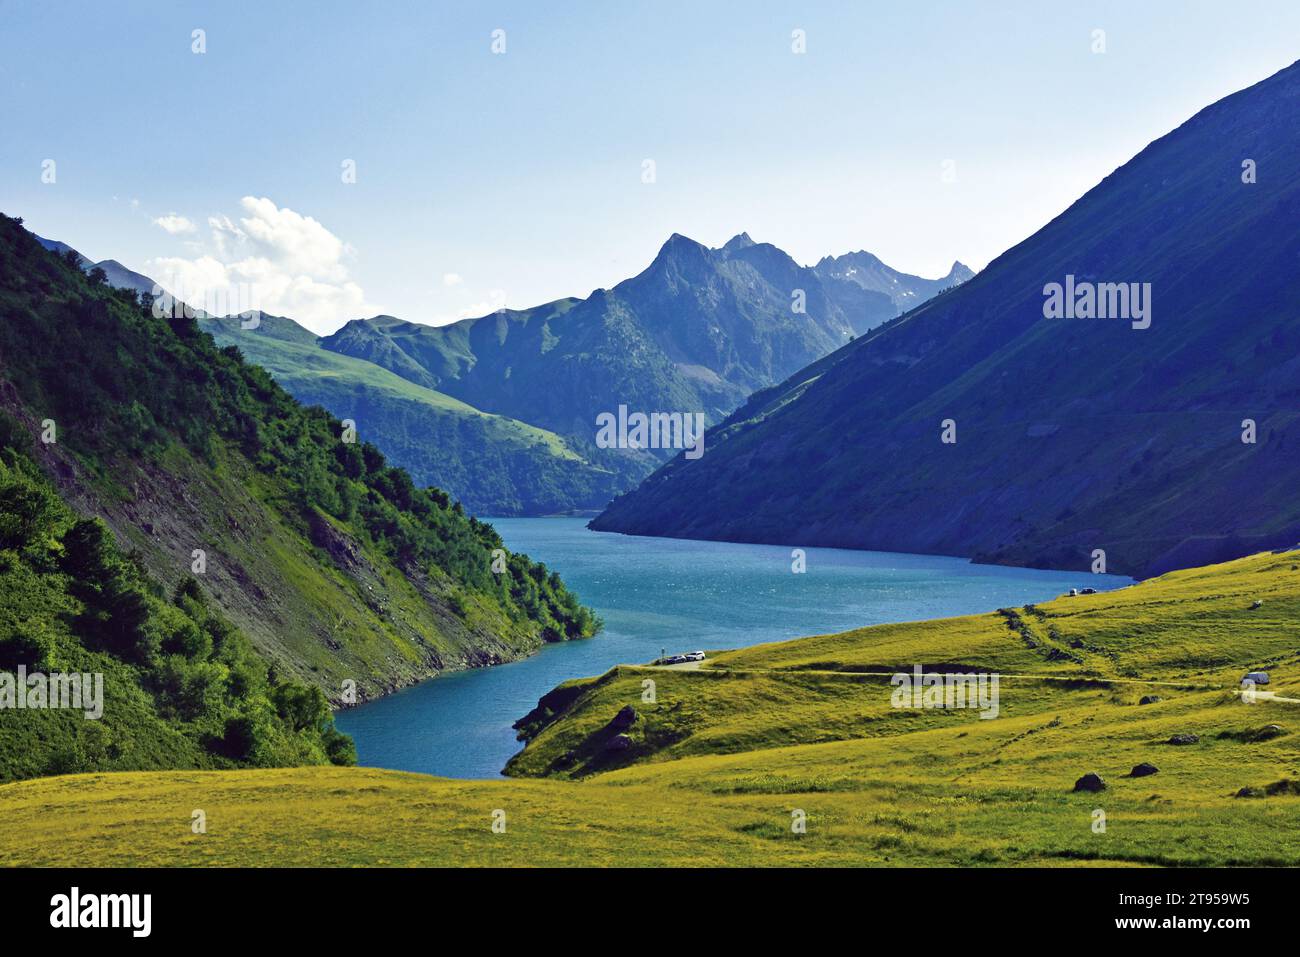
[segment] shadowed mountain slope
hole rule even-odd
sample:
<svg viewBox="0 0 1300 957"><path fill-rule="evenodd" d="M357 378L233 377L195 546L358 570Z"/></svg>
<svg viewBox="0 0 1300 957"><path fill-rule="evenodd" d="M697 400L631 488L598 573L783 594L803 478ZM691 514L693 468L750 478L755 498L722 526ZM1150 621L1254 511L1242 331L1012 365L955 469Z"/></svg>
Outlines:
<svg viewBox="0 0 1300 957"><path fill-rule="evenodd" d="M776 247L739 235L717 250L674 233L645 272L582 300L564 299L524 311L507 310L441 327L430 327L385 316L353 321L322 342L327 349L370 360L416 383L445 392L486 411L515 417L571 438L581 450L594 440L596 415L627 405L632 411L704 412L709 422L719 421L755 390L766 387L896 315L899 310L889 294L800 265ZM894 274L922 298L930 281Z"/></svg>
<svg viewBox="0 0 1300 957"><path fill-rule="evenodd" d="M1137 154L1033 236L1006 252L975 277L754 396L708 436L703 459L676 459L607 509L592 527L629 533L958 554L991 561L1065 568L1089 568L1094 550L1106 551L1110 571L1143 575L1291 543L1300 537L1300 252L1300 66L1296 65L1215 104ZM1045 318L1048 286L1078 284L1150 284L1150 328L1125 319ZM943 422L954 421L956 444L942 442Z"/></svg>

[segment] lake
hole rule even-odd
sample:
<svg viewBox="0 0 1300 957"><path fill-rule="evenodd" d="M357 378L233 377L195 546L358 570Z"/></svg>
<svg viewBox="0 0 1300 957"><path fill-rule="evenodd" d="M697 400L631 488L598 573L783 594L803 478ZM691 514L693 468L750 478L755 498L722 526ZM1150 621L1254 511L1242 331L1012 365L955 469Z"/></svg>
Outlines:
<svg viewBox="0 0 1300 957"><path fill-rule="evenodd" d="M600 674L618 663L645 663L665 653L732 648L883 623L970 614L1050 599L1078 586L1107 590L1131 583L1125 577L980 565L949 557L819 548L806 548L806 573L794 574L790 547L625 536L588 530L584 518L491 519L510 549L520 551L558 571L578 597L604 619L605 629L593 639L549 645L528 659L495 667L448 674L336 715L338 728L354 737L361 765L463 778L497 778L508 759L521 748L511 724L534 707L539 697L568 678Z"/></svg>

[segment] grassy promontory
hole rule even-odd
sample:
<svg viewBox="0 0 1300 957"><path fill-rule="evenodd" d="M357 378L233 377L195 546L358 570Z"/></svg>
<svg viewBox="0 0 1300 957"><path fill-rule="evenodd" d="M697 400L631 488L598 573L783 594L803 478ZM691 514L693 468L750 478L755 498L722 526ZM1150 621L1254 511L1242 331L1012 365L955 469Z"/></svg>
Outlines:
<svg viewBox="0 0 1300 957"><path fill-rule="evenodd" d="M0 786L0 841L7 864L408 865L711 864L732 865L1300 865L1300 736L1300 552L1285 552L1174 573L1119 591L963 618L875 627L721 653L696 670L624 666L553 693L525 727L533 739L509 765L514 780L465 782L369 769L330 768L81 775ZM895 710L888 675L918 664L941 670L995 670L1001 674L999 717L982 721L977 710ZM1237 683L1248 668L1269 670L1274 680L1254 704L1242 701ZM1107 783L1101 792L1075 792L1075 781L1092 771ZM190 833L191 809L206 811L208 833ZM504 834L491 828L497 810L505 814ZM654 703L643 700L646 679L654 681ZM1155 774L1132 776L1139 764L1154 765Z"/></svg>

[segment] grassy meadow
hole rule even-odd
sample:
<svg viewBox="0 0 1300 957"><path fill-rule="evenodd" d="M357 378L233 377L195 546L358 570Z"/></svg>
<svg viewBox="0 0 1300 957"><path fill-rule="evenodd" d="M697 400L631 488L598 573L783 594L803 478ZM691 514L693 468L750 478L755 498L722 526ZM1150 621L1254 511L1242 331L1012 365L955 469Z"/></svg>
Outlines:
<svg viewBox="0 0 1300 957"><path fill-rule="evenodd" d="M1300 551L1176 572L1123 590L948 620L882 626L719 653L695 669L624 666L561 686L523 724L530 740L500 781L461 781L358 768L121 773L48 778L0 786L0 853L7 864L252 865L1097 865L1297 865L1300 852ZM932 670L989 670L1001 674L998 718L982 720L976 710L894 709L888 676L917 664ZM1242 700L1238 681L1250 669L1268 670L1274 680L1253 704ZM1074 792L1074 781L1092 771L1107 783L1100 793ZM207 833L191 833L191 813L205 811ZM1147 776L1130 776L1144 762L1159 769ZM505 831L493 830L495 811L504 811ZM1170 744L1175 736L1195 735L1195 743ZM629 704L636 715L615 718Z"/></svg>

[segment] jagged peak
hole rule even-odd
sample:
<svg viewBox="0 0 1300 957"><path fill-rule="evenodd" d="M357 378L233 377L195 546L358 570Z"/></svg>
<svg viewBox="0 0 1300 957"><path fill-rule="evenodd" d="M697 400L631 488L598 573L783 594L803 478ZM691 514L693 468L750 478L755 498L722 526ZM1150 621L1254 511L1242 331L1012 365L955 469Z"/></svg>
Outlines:
<svg viewBox="0 0 1300 957"><path fill-rule="evenodd" d="M374 320L382 317L365 318L363 317L348 320L333 333L325 338L332 338L340 336L346 333L365 332L369 332L373 327Z"/></svg>
<svg viewBox="0 0 1300 957"><path fill-rule="evenodd" d="M727 241L721 248L722 251L729 253L756 245L747 232L742 231Z"/></svg>
<svg viewBox="0 0 1300 957"><path fill-rule="evenodd" d="M378 314L373 316L348 320L340 329L372 329L384 330L399 326L411 325L408 321L388 314Z"/></svg>
<svg viewBox="0 0 1300 957"><path fill-rule="evenodd" d="M680 263L691 258L706 258L712 251L702 244L679 233L674 232L663 245L651 265L650 269L672 262Z"/></svg>
<svg viewBox="0 0 1300 957"><path fill-rule="evenodd" d="M660 253L671 250L682 249L706 248L699 242L674 231L661 247Z"/></svg>

